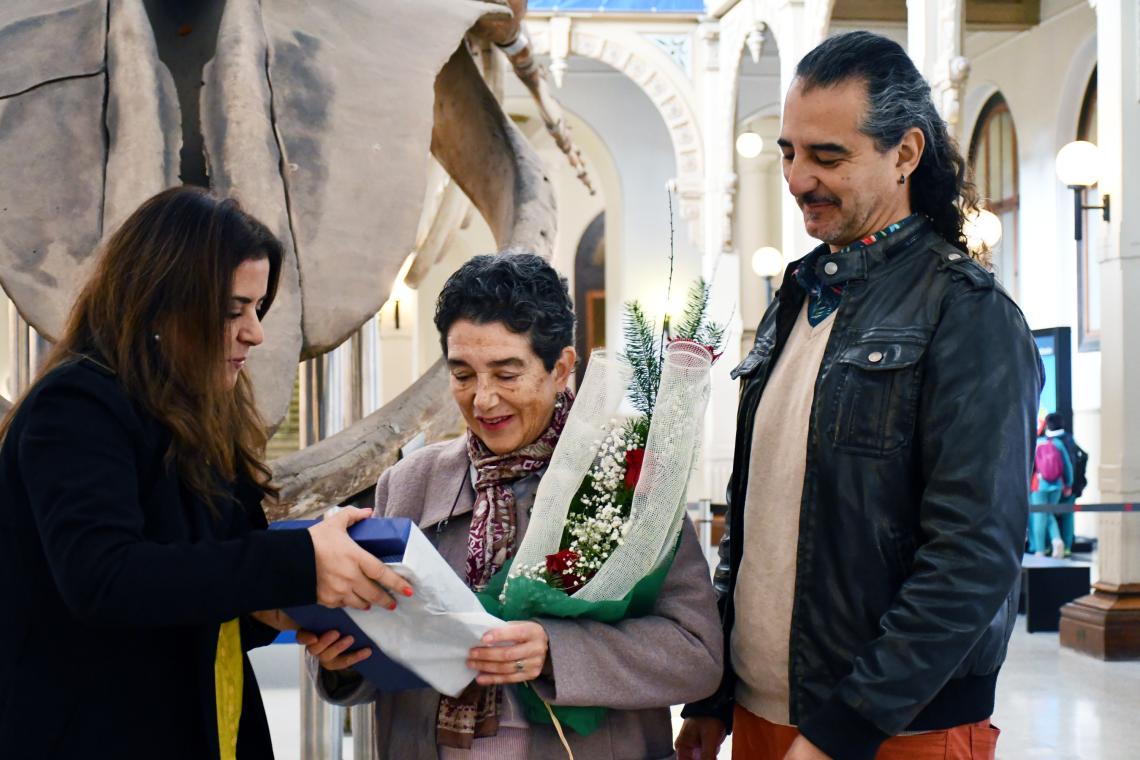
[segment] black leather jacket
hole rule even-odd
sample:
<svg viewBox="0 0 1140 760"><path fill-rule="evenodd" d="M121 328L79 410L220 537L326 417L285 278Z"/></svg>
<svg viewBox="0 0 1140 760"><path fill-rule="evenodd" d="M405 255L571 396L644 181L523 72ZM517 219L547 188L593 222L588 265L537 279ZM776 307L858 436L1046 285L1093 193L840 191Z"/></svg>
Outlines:
<svg viewBox="0 0 1140 760"><path fill-rule="evenodd" d="M1024 317L990 273L919 221L866 248L828 259L840 267L829 275L818 260L816 272L823 284L845 284L815 386L802 499L789 656L790 718L805 736L833 758L871 759L884 738L908 730L934 730L986 719L992 712L996 679L1016 617L1017 592L1028 511L1028 482L1043 369ZM747 545L743 516L755 412L767 380L807 296L792 274L794 262L758 329L755 345L732 374L742 380L733 471L728 488L729 516L716 577L726 639L725 676L716 695L686 707L684 716L716 715L730 725L735 679L729 653L736 573Z"/></svg>

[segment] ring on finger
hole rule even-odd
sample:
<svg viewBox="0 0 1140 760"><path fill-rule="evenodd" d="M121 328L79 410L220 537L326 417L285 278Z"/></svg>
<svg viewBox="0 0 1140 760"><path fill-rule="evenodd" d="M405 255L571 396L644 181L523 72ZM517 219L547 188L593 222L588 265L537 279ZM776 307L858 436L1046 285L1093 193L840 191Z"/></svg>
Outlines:
<svg viewBox="0 0 1140 760"><path fill-rule="evenodd" d="M514 666L515 664L515 669L517 673L521 673L525 670L525 666L524 661L520 659L515 661Z"/></svg>

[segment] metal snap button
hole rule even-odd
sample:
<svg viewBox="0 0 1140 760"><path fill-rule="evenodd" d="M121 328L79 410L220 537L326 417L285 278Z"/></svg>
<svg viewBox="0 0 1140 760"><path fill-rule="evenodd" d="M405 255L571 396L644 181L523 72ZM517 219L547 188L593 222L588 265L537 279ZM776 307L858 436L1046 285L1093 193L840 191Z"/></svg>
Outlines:
<svg viewBox="0 0 1140 760"><path fill-rule="evenodd" d="M956 261L962 258L962 254L958 253L950 253L947 258L951 261Z"/></svg>
<svg viewBox="0 0 1140 760"><path fill-rule="evenodd" d="M834 262L829 262L824 265L824 272L828 275L835 275L838 271L838 265Z"/></svg>
<svg viewBox="0 0 1140 760"><path fill-rule="evenodd" d="M869 354L867 358L869 362L874 363L880 362L883 358L883 353L878 351L874 351Z"/></svg>

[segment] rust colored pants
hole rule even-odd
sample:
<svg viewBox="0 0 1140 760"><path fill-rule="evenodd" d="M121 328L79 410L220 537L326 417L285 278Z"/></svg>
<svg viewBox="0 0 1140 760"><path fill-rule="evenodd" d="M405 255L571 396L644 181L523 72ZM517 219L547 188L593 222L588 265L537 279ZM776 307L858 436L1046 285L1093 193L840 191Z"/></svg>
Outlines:
<svg viewBox="0 0 1140 760"><path fill-rule="evenodd" d="M987 720L958 726L948 729L919 734L893 737L882 743L875 760L994 760L999 730ZM771 723L737 706L733 717L732 760L781 760L799 734L795 728Z"/></svg>

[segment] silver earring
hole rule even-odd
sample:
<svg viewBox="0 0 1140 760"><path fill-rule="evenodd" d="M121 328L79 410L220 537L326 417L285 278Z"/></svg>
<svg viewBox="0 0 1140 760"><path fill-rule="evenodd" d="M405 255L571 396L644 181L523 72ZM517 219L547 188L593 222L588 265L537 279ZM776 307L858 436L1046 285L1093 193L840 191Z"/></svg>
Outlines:
<svg viewBox="0 0 1140 760"><path fill-rule="evenodd" d="M160 342L160 336L157 332L153 336L154 341L156 342Z"/></svg>
<svg viewBox="0 0 1140 760"><path fill-rule="evenodd" d="M903 185L906 183L906 179L905 175L900 175L898 182L899 185Z"/></svg>

